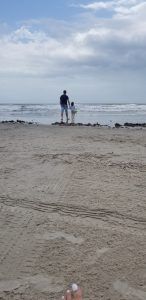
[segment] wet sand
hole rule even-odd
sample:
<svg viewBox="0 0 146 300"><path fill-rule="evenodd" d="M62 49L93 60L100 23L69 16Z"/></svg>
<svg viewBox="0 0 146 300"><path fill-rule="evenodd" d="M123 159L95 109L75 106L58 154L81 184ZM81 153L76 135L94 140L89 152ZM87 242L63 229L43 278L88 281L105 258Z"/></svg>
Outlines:
<svg viewBox="0 0 146 300"><path fill-rule="evenodd" d="M84 293L84 300L146 300L146 295L146 212L145 208L146 190L146 129L115 129L107 128L52 126L17 124L0 124L0 299L18 299L37 300L60 299L64 291L70 283L75 282L82 286Z"/></svg>

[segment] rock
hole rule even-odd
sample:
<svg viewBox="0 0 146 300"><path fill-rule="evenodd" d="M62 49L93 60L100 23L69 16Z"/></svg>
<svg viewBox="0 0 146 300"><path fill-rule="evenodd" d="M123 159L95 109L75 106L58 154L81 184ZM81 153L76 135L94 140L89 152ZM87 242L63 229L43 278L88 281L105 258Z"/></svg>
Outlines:
<svg viewBox="0 0 146 300"><path fill-rule="evenodd" d="M10 124L8 123L17 124L30 124L28 125L32 124L36 124L38 123L30 122L29 122L21 120L17 119L19 120L13 121L15 120L5 120L0 122L0 123L4 124L7 123Z"/></svg>
<svg viewBox="0 0 146 300"><path fill-rule="evenodd" d="M92 125L93 127L97 126L101 126L100 125L97 121L97 123L95 123Z"/></svg>
<svg viewBox="0 0 146 300"><path fill-rule="evenodd" d="M25 121L17 119L18 120L15 122L19 123L24 123L22 124L27 123Z"/></svg>
<svg viewBox="0 0 146 300"><path fill-rule="evenodd" d="M146 127L146 123L129 123L127 122L123 124L125 125L123 126L128 127Z"/></svg>
<svg viewBox="0 0 146 300"><path fill-rule="evenodd" d="M77 123L78 126L83 126L85 124L81 123Z"/></svg>
<svg viewBox="0 0 146 300"><path fill-rule="evenodd" d="M50 125L60 125L60 123L59 122L55 122Z"/></svg>
<svg viewBox="0 0 146 300"><path fill-rule="evenodd" d="M0 122L4 124L5 123L15 123L15 121L13 120L8 120L10 121L6 120L4 121L2 121Z"/></svg>
<svg viewBox="0 0 146 300"><path fill-rule="evenodd" d="M115 128L120 128L122 125L118 123L115 123Z"/></svg>

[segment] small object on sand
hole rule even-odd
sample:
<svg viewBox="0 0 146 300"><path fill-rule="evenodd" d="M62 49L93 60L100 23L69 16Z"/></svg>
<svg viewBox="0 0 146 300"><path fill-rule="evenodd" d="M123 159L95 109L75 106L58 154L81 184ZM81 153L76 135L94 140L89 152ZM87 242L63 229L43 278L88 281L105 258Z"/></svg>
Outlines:
<svg viewBox="0 0 146 300"><path fill-rule="evenodd" d="M75 292L78 290L78 285L75 283L73 283L72 286L72 291Z"/></svg>
<svg viewBox="0 0 146 300"><path fill-rule="evenodd" d="M82 291L80 287L75 283L73 283L70 285L70 289L68 289L65 293L64 298L63 295L61 299L64 300L69 300L74 299L83 300L82 295Z"/></svg>

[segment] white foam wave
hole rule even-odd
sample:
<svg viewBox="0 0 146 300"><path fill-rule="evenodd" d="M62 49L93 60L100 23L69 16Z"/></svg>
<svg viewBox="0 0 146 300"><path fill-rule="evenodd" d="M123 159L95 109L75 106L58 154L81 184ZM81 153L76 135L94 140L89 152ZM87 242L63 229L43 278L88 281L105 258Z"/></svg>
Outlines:
<svg viewBox="0 0 146 300"><path fill-rule="evenodd" d="M77 103L76 105L78 109L82 112L130 112L146 112L146 104L83 104ZM21 112L40 113L38 112L43 113L48 112L53 110L56 111L60 109L60 108L59 104L13 104L5 105L1 104L0 107L0 112Z"/></svg>

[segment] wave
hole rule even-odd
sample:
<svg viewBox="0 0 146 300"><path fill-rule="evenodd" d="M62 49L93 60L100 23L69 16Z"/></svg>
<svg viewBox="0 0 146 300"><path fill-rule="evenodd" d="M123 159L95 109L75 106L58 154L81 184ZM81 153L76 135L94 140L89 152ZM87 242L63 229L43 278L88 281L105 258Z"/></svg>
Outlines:
<svg viewBox="0 0 146 300"><path fill-rule="evenodd" d="M96 112L110 112L108 113L115 112L136 112L140 111L144 112L145 111L146 113L146 105L144 104L103 104L105 105L101 104L102 105L98 104L84 104L82 105L81 103L80 108L81 111Z"/></svg>
<svg viewBox="0 0 146 300"><path fill-rule="evenodd" d="M93 112L110 113L119 113L126 112L141 113L146 113L146 104L90 104L86 103L86 104L77 103L76 105L78 110L81 112L90 112L95 113ZM51 111L52 112L57 112L60 108L59 104L1 104L0 107L0 113L5 112L13 113L36 114L40 114L42 115L47 113Z"/></svg>
<svg viewBox="0 0 146 300"><path fill-rule="evenodd" d="M78 113L77 112L76 121L78 122L89 123L94 123L107 124L111 125L117 122L123 124L126 122L136 122L138 123L145 122L146 118L146 104L113 104L81 103L77 103L76 105ZM56 121L60 121L60 107L59 103L57 104L0 104L0 121L5 120L16 120L18 119L28 121L38 122L42 124L50 124Z"/></svg>
<svg viewBox="0 0 146 300"><path fill-rule="evenodd" d="M46 116L50 113L56 113L56 111L59 111L59 105L53 105L31 104L33 105L27 104L17 104L19 105L14 104L10 104L8 105L0 105L0 115L4 115L8 114L12 116L19 115L23 117L24 116L30 116L28 115L37 116Z"/></svg>

